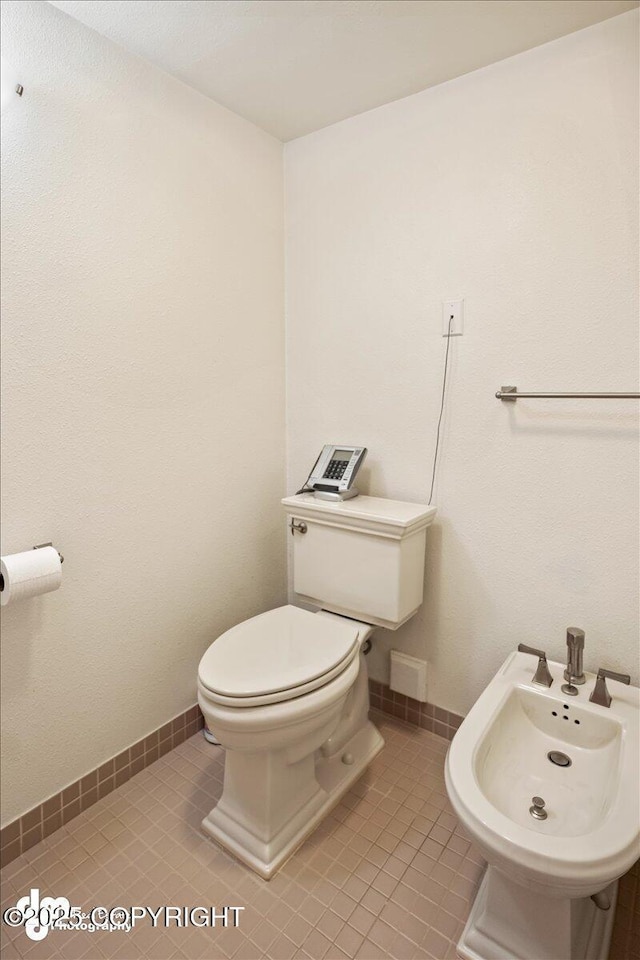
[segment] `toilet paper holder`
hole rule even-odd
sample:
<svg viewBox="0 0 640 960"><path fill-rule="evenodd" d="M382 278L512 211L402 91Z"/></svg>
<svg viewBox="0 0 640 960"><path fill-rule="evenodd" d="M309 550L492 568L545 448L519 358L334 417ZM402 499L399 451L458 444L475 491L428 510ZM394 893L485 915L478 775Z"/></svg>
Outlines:
<svg viewBox="0 0 640 960"><path fill-rule="evenodd" d="M46 542L40 544L34 545L33 549L38 549L46 547L53 546L52 542ZM63 555L55 548L58 553L59 558L60 556L60 562L63 563L64 559Z"/></svg>

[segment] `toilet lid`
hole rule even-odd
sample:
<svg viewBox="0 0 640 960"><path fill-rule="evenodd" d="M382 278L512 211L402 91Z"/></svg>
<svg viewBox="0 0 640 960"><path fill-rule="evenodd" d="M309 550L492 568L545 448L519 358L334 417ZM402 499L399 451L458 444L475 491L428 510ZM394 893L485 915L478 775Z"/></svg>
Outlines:
<svg viewBox="0 0 640 960"><path fill-rule="evenodd" d="M339 674L353 659L359 648L359 625L325 618L293 606L287 605L249 619L225 632L206 651L199 665L199 682L224 702L251 698L252 704L267 695L270 700L287 699L316 688Z"/></svg>

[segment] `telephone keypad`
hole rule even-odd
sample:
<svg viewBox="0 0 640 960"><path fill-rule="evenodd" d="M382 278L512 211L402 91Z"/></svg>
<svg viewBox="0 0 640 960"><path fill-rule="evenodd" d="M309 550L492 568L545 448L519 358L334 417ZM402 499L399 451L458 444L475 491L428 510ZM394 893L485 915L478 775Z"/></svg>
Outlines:
<svg viewBox="0 0 640 960"><path fill-rule="evenodd" d="M342 480L346 468L348 464L348 461L342 460L331 460L323 476L325 479Z"/></svg>

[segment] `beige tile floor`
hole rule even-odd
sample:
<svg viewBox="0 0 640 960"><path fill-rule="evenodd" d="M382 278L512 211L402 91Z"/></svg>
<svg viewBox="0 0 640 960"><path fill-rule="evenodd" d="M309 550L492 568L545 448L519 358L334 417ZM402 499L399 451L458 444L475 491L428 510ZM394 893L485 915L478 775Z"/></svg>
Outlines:
<svg viewBox="0 0 640 960"><path fill-rule="evenodd" d="M200 732L2 870L2 911L37 886L41 896L64 896L87 913L92 906L186 906L243 907L237 928L153 927L148 917L131 932L50 931L43 941L32 942L21 929L3 926L2 960L17 958L152 958L260 960L378 958L447 960L456 956L455 946L482 873L482 859L462 832L447 800L442 767L448 743L436 735L380 714L376 719L387 746L356 785L271 882L262 881L200 834L199 823L221 793L223 766L222 750L206 744Z"/></svg>

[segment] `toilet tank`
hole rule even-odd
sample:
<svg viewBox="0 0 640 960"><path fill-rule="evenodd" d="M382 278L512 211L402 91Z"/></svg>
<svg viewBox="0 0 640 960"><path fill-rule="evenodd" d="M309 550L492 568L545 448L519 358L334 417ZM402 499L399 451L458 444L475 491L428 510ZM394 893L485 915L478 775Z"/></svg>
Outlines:
<svg viewBox="0 0 640 960"><path fill-rule="evenodd" d="M282 499L291 532L293 587L300 599L330 611L394 630L411 617L422 604L423 595L426 531L436 513L436 507L360 495L347 501L328 501L316 499L313 494L306 493ZM306 526L306 533L299 529L301 524Z"/></svg>

